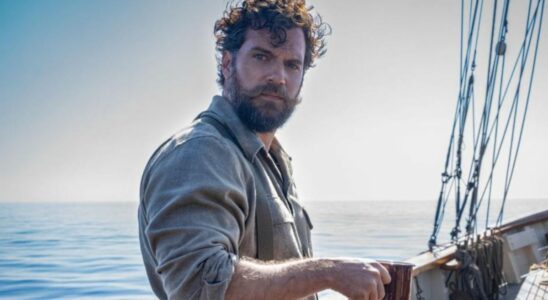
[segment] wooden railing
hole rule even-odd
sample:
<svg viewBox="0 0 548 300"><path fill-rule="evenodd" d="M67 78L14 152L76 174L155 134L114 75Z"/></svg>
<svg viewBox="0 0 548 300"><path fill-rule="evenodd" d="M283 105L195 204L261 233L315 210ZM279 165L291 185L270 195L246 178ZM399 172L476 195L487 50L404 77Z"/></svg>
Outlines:
<svg viewBox="0 0 548 300"><path fill-rule="evenodd" d="M433 252L427 251L404 261L416 265L413 269L413 276L417 276L421 273L438 268L444 265L455 257L454 256L457 247L453 244L449 243L441 246ZM518 228L543 222L548 221L548 209L540 212L510 221L491 231L498 235L503 234Z"/></svg>

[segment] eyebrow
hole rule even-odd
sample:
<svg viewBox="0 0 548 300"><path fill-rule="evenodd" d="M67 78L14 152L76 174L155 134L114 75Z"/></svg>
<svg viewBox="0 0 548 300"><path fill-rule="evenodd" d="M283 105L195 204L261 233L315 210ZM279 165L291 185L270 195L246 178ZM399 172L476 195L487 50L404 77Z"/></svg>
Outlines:
<svg viewBox="0 0 548 300"><path fill-rule="evenodd" d="M275 56L273 52L267 49L263 48L259 46L254 46L256 47L251 48L251 51L261 52L270 56ZM291 58L293 59L288 59L287 61L292 63L296 63L300 65L304 64L303 63L303 61L301 59L297 58Z"/></svg>
<svg viewBox="0 0 548 300"><path fill-rule="evenodd" d="M262 53L268 54L272 56L275 55L272 52L264 48L257 46L256 46L252 48L251 51L264 52Z"/></svg>

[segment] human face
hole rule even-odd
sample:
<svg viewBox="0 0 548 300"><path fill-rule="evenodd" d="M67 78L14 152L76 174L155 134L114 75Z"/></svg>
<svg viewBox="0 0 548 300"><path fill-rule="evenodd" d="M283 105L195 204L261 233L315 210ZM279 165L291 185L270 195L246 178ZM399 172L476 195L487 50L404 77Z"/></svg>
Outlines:
<svg viewBox="0 0 548 300"><path fill-rule="evenodd" d="M246 35L246 40L236 54L225 53L223 57L223 72L226 79L224 93L234 106L242 122L251 129L260 132L272 132L283 125L290 116L299 102L299 95L304 72L303 67L305 45L304 34L300 28L287 29L286 42L274 48L269 30L247 30Z"/></svg>

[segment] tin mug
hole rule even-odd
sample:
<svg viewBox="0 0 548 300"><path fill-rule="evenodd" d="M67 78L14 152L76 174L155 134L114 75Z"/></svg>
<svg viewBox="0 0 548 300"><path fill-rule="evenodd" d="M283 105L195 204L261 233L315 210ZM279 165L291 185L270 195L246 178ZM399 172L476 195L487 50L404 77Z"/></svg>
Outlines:
<svg viewBox="0 0 548 300"><path fill-rule="evenodd" d="M410 299L411 291L411 283L412 273L414 265L409 263L404 262L390 261L380 260L382 261L378 261L387 269L389 273L391 278L391 282L387 285L385 285L385 300L406 300Z"/></svg>

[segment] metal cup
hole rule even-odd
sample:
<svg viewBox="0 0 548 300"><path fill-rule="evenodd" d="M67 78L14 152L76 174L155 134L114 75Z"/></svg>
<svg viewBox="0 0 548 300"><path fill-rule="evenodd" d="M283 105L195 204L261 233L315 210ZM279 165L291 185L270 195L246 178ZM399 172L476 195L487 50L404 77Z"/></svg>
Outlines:
<svg viewBox="0 0 548 300"><path fill-rule="evenodd" d="M412 272L414 265L409 263L404 262L388 261L379 261L388 271L391 277L391 281L389 285L385 285L385 295L384 299L389 300L406 300L410 299L411 291L411 284Z"/></svg>

